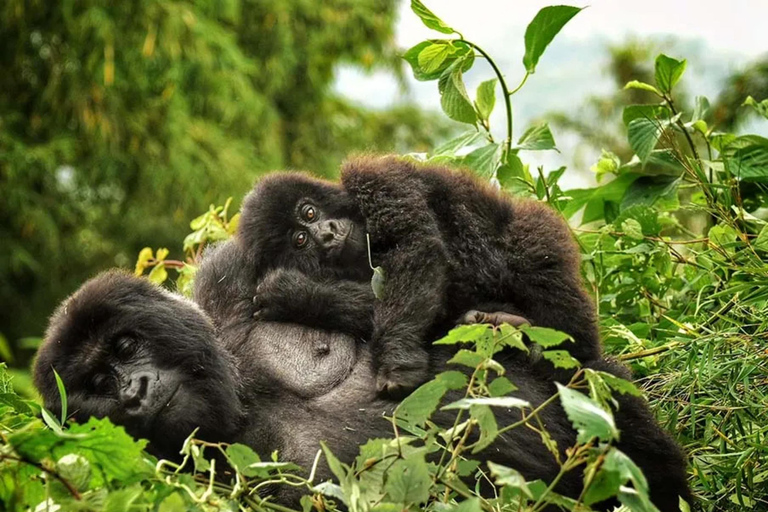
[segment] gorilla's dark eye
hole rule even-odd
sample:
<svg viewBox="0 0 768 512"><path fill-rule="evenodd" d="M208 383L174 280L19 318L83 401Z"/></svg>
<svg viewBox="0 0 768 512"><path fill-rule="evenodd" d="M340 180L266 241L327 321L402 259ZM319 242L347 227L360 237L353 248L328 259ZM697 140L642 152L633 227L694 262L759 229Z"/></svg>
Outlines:
<svg viewBox="0 0 768 512"><path fill-rule="evenodd" d="M137 346L136 342L133 338L126 336L122 336L115 345L115 352L118 357L122 359L128 358L134 355L136 351Z"/></svg>
<svg viewBox="0 0 768 512"><path fill-rule="evenodd" d="M302 208L301 212L302 216L306 221L311 222L315 220L316 216L316 212L313 206L309 205L306 205Z"/></svg>
<svg viewBox="0 0 768 512"><path fill-rule="evenodd" d="M91 379L91 386L93 391L101 394L105 394L111 391L111 387L112 381L110 376L104 373L100 373L95 375Z"/></svg>
<svg viewBox="0 0 768 512"><path fill-rule="evenodd" d="M294 245L299 248L303 247L307 242L308 240L308 236L306 232L304 231L299 231L294 235L293 242L294 240Z"/></svg>

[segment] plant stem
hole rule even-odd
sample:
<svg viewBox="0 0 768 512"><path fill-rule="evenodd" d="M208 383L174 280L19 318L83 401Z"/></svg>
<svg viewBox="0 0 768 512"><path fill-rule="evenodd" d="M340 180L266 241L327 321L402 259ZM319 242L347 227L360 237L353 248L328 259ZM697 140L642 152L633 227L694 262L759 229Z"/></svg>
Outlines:
<svg viewBox="0 0 768 512"><path fill-rule="evenodd" d="M484 50L474 43L463 39L461 41L470 46L484 57L491 66L499 81L502 91L506 109L507 131L507 135L505 141L504 155L508 154L511 150L513 130L513 125L512 110L510 98L510 93L506 82L502 73L492 58ZM513 93L517 91L523 85L521 84ZM524 78L523 83L526 82Z"/></svg>

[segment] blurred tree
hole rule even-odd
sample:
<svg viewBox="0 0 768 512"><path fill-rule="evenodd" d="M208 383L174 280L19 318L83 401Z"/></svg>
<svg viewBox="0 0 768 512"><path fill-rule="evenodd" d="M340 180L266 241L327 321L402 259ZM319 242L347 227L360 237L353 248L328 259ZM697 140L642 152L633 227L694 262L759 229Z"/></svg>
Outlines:
<svg viewBox="0 0 768 512"><path fill-rule="evenodd" d="M768 55L749 65L745 70L736 73L729 77L725 86L716 99L713 109L713 115L717 130L736 131L740 124L751 116L756 115L753 109L742 107L744 101L749 95L759 101L768 99Z"/></svg>
<svg viewBox="0 0 768 512"><path fill-rule="evenodd" d="M6 0L0 4L0 245L0 332L13 342L23 335L40 335L53 306L97 269L131 265L140 248L150 244L175 249L188 230L188 221L213 203L222 203L228 195L239 199L261 171L279 168L304 168L330 176L342 158L351 149L402 150L404 145L398 123L415 139L431 147L440 134L431 118L414 109L377 113L366 112L334 97L330 90L337 64L385 67L399 76L399 66L393 41L395 1L365 0L243 0L107 2L103 0Z"/></svg>

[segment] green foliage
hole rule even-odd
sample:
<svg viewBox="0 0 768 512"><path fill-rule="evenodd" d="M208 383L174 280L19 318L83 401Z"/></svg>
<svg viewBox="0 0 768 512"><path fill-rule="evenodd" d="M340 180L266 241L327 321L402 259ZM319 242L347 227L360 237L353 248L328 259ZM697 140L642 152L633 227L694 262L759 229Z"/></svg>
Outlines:
<svg viewBox="0 0 768 512"><path fill-rule="evenodd" d="M524 151L557 149L549 124L531 126L515 141L510 97L522 87L559 31L581 9L559 5L542 9L525 31L524 79L511 90L494 60L418 0L410 6L426 26L452 38L423 41L403 55L418 80L436 81L446 116L472 126L465 133L430 151L426 160L467 166L505 191L545 201L570 221L582 252L584 279L595 298L607 352L633 365L638 386L610 374L583 368L568 354L569 336L537 327L458 326L436 344L462 345L450 362L454 367L421 386L394 410L392 439L373 439L360 447L360 456L348 463L340 462L326 446L322 451L337 482L310 482L276 454L267 462L245 445L210 445L190 438L184 446L182 465L152 459L138 442L104 419L69 426L14 393L5 369L0 370L0 503L10 511L57 505L80 510L270 508L284 511L254 491L274 484L306 488L303 510L333 511L342 502L347 510L539 511L550 505L578 511L614 495L626 511L652 511L646 479L635 463L614 447L619 435L612 415L616 394L647 395L660 421L684 446L690 457L689 479L702 511L766 510L766 404L768 318L768 141L762 137L717 131L733 125L719 121L705 97L698 97L691 109L679 108L686 61L659 54L653 67L620 79L627 107L611 116L627 135L603 134L610 143L593 169L600 184L587 189L563 190L558 183L566 169L530 171ZM480 460L493 440L516 428L533 429L561 467L556 479L574 470L584 473L585 490L577 500L559 496L548 482L528 481L515 469ZM184 258L176 267L167 250L146 248L139 255L135 270L159 282L168 279L167 268L178 270L177 287L188 290L197 257L205 243L230 236L238 220L227 215L229 202L195 219L183 246ZM532 351L530 344L557 367L573 369L573 378L540 404L516 398L515 375L507 375L493 356L502 350ZM0 141L24 155L35 173L79 151L68 138L40 137L32 142L14 133ZM538 416L543 409L562 406L578 435L576 446L557 446ZM272 36L285 43L301 34L278 23L277 32L242 31L238 37L257 48L269 47ZM481 56L489 64L489 77L471 98L462 76L479 61ZM114 73L103 45L87 71L105 84ZM765 94L751 92L728 102L765 117ZM505 109L506 138L496 141L489 122L499 93ZM211 105L194 115L216 119L224 108L234 126L245 122L212 95ZM385 48L366 48L351 36L348 50L354 59L378 54L385 61ZM319 55L309 66L312 76L328 77L331 59ZM253 63L233 50L223 68L231 73ZM614 53L616 69L632 68L632 50ZM519 420L504 425L496 414L499 407L519 412ZM275 9L309 23L317 20L277 2ZM186 41L197 51L214 42L191 34ZM126 150L96 123L96 134L108 138L121 156ZM275 54L266 52L275 71L291 77ZM438 410L454 419L451 425L437 425L432 418ZM496 493L479 495L480 482L494 482ZM78 209L67 194L59 191L62 208ZM291 141L301 141L304 126L288 130ZM227 31L207 34L225 48ZM284 114L294 120L306 114L309 105ZM174 64L172 48L158 48L167 63ZM188 149L181 163L193 162L198 148ZM94 116L106 107L99 102L86 104ZM215 466L223 459L233 467L230 475ZM140 39L145 45L153 29L142 26ZM270 77L247 75L268 88ZM26 265L33 261L17 249L15 257ZM334 44L318 35L318 50ZM201 8L197 20L210 20L211 13ZM103 30L95 40L108 42L110 34ZM317 90L305 87L302 91L316 99ZM39 186L59 190L42 178ZM126 131L136 122L128 115ZM193 190L208 190L197 181Z"/></svg>

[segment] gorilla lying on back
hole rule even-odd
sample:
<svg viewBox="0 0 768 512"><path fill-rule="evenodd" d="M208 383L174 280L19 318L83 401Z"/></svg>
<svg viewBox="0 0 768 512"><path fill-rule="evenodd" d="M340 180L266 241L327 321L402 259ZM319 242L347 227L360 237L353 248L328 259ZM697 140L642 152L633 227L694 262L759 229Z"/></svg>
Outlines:
<svg viewBox="0 0 768 512"><path fill-rule="evenodd" d="M426 379L428 356L425 344L441 335L469 310L482 310L476 320L492 319L495 312L512 313L514 319L560 330L571 335L576 343L566 348L580 361L598 360L601 353L594 308L580 281L578 252L565 222L546 206L534 201L515 201L469 174L440 167L422 166L396 157L352 159L342 170L341 185L293 173L272 175L263 179L245 199L237 236L249 254L258 284L255 299L260 319L297 322L324 328L357 328L356 334L372 338L379 389L386 391L411 388ZM365 248L365 231L371 236L373 262L383 267L386 277L383 300L374 301L368 285L371 275ZM546 373L554 374L554 369L543 361Z"/></svg>
<svg viewBox="0 0 768 512"><path fill-rule="evenodd" d="M175 459L184 438L200 425L199 437L212 441L243 442L265 455L279 449L282 457L309 469L321 440L325 440L342 461L350 462L365 439L391 435L390 424L380 415L393 409L395 402L377 399L368 347L343 334L328 332L309 333L307 327L254 321L246 316L220 317L216 334L209 319L196 305L164 291L142 279L119 273L106 273L91 280L64 303L55 314L35 364L35 382L49 408L57 412L59 400L52 369L59 371L68 390L70 408L79 422L93 415L123 424L132 435L149 439L149 449L159 457ZM624 434L618 447L638 463L648 478L653 502L664 512L677 510L677 495L688 497L682 456L676 444L658 427L642 400L620 396L617 424ZM532 430L521 428L508 432L479 456L517 469L528 479L552 480L560 468ZM229 304L236 308L241 298L235 278L243 262L231 259L239 250L230 242L210 254L200 271L209 284L217 276L220 289L210 295L207 304L222 314ZM520 389L517 396L538 405L552 394L553 385L509 361L502 361ZM542 420L561 450L573 444L576 437L562 409L556 406L544 408ZM571 497L579 496L582 476L575 472L562 478L556 490ZM288 487L277 489L276 498L280 503L297 504L298 490ZM321 370L333 378L313 389L301 383ZM496 410L497 421L505 425L520 419L517 411ZM449 425L452 417L443 411L433 418L439 423ZM241 332L229 328L237 323L252 325ZM320 480L332 476L325 466L318 473ZM283 350L253 350L260 346Z"/></svg>

